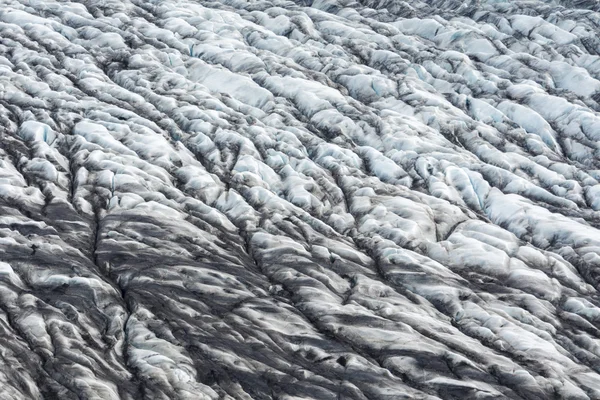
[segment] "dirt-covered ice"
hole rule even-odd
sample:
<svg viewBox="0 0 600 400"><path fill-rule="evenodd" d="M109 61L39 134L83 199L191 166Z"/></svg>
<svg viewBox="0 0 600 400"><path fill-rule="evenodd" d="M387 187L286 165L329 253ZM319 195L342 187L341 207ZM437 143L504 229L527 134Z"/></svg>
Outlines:
<svg viewBox="0 0 600 400"><path fill-rule="evenodd" d="M0 399L359 399L600 399L600 7L594 1L525 1L271 0L267 1L117 0L0 0Z"/></svg>

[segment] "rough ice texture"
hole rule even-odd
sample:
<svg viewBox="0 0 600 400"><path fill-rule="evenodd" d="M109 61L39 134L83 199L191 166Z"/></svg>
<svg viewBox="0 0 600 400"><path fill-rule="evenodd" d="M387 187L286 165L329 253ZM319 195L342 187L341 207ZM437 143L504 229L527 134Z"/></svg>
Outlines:
<svg viewBox="0 0 600 400"><path fill-rule="evenodd" d="M0 399L541 399L600 399L600 8L596 1L472 1L326 0L304 1L0 0Z"/></svg>

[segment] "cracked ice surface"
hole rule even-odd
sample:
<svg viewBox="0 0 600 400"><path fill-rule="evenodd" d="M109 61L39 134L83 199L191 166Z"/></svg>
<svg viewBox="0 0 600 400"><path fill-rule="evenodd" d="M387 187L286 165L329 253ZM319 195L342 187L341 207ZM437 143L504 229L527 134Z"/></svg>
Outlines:
<svg viewBox="0 0 600 400"><path fill-rule="evenodd" d="M284 1L0 0L0 399L549 399L600 399L600 7L593 1L450 1L346 0Z"/></svg>

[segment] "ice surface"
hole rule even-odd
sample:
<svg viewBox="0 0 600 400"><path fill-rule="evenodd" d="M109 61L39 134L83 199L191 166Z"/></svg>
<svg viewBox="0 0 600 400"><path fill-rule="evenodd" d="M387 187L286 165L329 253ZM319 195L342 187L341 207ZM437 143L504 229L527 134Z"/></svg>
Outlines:
<svg viewBox="0 0 600 400"><path fill-rule="evenodd" d="M600 8L593 1L436 1L340 0L108 1L0 0L0 399L589 399L600 399Z"/></svg>

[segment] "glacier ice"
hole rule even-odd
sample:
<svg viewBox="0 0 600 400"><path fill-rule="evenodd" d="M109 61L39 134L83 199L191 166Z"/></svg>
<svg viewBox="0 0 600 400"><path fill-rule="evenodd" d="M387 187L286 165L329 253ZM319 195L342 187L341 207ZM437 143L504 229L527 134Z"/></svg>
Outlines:
<svg viewBox="0 0 600 400"><path fill-rule="evenodd" d="M590 0L470 1L323 0L119 1L0 0L0 399L594 399L600 397L600 6Z"/></svg>

